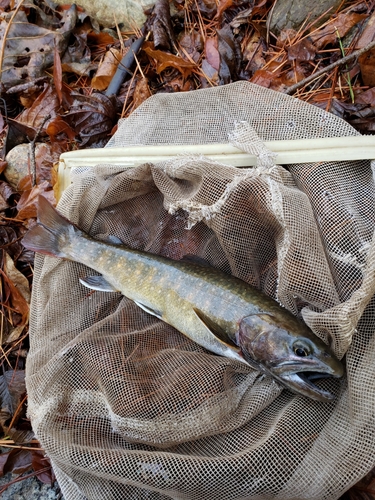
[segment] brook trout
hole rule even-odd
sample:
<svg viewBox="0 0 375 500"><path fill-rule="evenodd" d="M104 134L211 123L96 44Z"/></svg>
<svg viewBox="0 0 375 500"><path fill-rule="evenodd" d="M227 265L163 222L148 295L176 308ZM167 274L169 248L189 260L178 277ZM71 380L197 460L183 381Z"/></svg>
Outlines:
<svg viewBox="0 0 375 500"><path fill-rule="evenodd" d="M313 381L319 378L343 376L343 367L328 346L322 341L302 322L272 299L243 281L202 263L173 260L123 246L98 241L86 234L58 213L45 198L39 197L38 223L23 238L24 246L33 251L82 263L100 273L100 276L89 276L80 280L83 285L99 291L118 291L133 301L142 309L169 324L191 339L211 352L246 363L270 376L290 390L316 400L325 401L335 398L332 394L319 388Z"/></svg>

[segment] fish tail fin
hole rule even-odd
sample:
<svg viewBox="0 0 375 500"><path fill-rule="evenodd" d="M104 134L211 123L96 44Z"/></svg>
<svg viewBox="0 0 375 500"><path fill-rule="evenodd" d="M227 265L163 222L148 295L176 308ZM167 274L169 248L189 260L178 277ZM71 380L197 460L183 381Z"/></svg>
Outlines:
<svg viewBox="0 0 375 500"><path fill-rule="evenodd" d="M69 257L66 251L66 248L75 234L81 231L59 213L43 196L39 196L38 201L38 216L37 225L30 229L21 242L27 249L44 254L62 258Z"/></svg>

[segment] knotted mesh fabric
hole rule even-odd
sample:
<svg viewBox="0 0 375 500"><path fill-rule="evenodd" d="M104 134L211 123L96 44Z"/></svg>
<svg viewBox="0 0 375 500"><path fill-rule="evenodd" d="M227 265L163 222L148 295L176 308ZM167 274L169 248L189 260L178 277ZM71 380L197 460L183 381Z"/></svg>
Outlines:
<svg viewBox="0 0 375 500"><path fill-rule="evenodd" d="M38 438L51 459L66 500L101 499L187 499L192 500L277 499L336 499L371 469L375 460L374 404L375 400L375 318L374 181L370 160L277 166L261 141L359 135L343 120L298 100L246 82L188 93L155 95L143 104L122 124L108 146L164 144L200 144L228 141L259 156L257 168L237 169L200 156L182 155L159 164L145 164L132 169L106 165L75 170L73 182L61 199L58 210L96 239L105 240L114 235L129 246L177 259L191 253L263 290L296 315L301 315L318 336L331 343L338 357L345 356L346 376L341 380L322 380L319 384L337 395L335 401L323 404L281 389L278 383L241 363L208 352L118 293L91 292L79 283L79 278L93 273L86 266L50 257L36 257L27 376L29 415Z"/></svg>

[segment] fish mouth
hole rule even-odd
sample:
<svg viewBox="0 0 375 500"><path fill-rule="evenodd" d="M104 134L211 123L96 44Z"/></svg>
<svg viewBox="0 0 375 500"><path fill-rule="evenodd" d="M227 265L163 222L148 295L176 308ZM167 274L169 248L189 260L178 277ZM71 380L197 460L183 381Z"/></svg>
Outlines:
<svg viewBox="0 0 375 500"><path fill-rule="evenodd" d="M314 382L321 379L334 378L341 378L344 373L344 368L341 362L332 358L329 363L314 357L313 359L304 359L304 361L290 360L270 367L273 376L275 376L282 385L293 392L304 395L312 399L319 401L331 401L335 399L335 395L317 386Z"/></svg>
<svg viewBox="0 0 375 500"><path fill-rule="evenodd" d="M279 376L278 379L282 385L293 392L304 395L314 400L327 402L335 399L335 395L317 386L314 382L316 380L331 378L339 378L342 376L337 374L317 371L301 371L289 373L284 373Z"/></svg>
<svg viewBox="0 0 375 500"><path fill-rule="evenodd" d="M314 382L317 380L331 378L341 378L344 373L344 369L343 365L340 361L331 359L332 366L318 359L305 359L303 362L299 360L290 360L282 362L278 360L270 364L255 362L249 355L246 350L241 350L246 361L254 368L260 370L273 378L285 388L297 394L303 395L313 400L326 402L334 400L336 396L330 392L318 387Z"/></svg>

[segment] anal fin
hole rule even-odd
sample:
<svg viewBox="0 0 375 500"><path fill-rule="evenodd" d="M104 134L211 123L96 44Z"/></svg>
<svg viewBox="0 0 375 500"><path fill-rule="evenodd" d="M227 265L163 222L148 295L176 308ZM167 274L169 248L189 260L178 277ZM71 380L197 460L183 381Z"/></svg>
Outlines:
<svg viewBox="0 0 375 500"><path fill-rule="evenodd" d="M99 291L106 292L116 292L120 291L118 290L112 285L102 276L98 276L88 276L84 278L80 278L79 280L81 284L88 288Z"/></svg>
<svg viewBox="0 0 375 500"><path fill-rule="evenodd" d="M139 301L134 300L135 304L143 310L148 313L162 320L162 313L159 311L155 310L148 306L147 306Z"/></svg>

